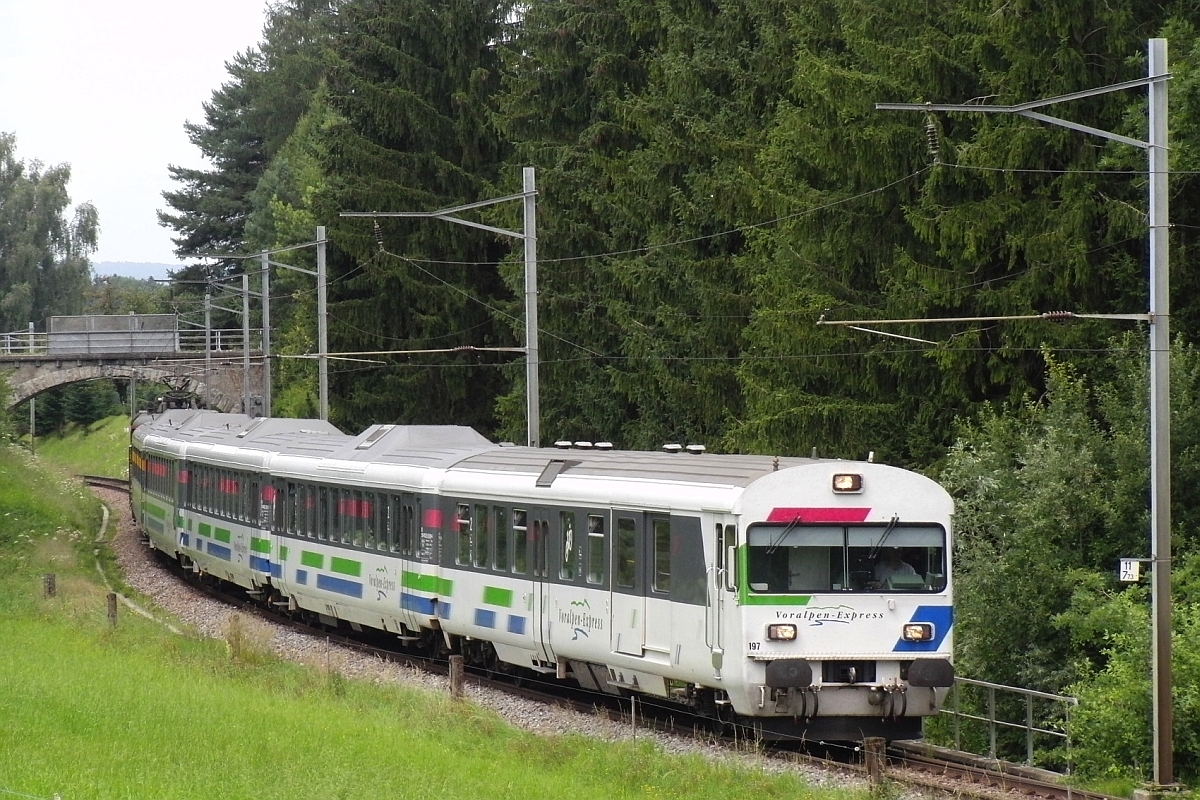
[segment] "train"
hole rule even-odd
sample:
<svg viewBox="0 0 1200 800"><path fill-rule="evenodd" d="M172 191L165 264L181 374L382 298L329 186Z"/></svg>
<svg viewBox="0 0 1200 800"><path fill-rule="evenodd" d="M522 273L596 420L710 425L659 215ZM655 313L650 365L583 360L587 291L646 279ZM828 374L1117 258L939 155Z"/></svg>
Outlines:
<svg viewBox="0 0 1200 800"><path fill-rule="evenodd" d="M135 420L128 454L134 519L150 545L189 570L241 587L259 600L324 625L397 636L401 645L441 655L456 653L477 668L572 682L587 690L672 704L765 740L857 741L867 737L918 738L924 718L938 713L954 680L951 548L953 501L941 485L915 472L869 461L711 453L699 446L666 445L661 452L621 451L604 442L560 442L550 448L494 443L467 426L378 424L354 436L318 420L251 417L197 409L172 409Z"/></svg>

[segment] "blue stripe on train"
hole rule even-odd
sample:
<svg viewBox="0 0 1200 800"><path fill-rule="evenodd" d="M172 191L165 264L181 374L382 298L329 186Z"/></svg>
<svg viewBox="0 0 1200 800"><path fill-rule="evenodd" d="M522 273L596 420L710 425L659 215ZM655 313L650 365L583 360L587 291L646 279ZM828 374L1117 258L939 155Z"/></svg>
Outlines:
<svg viewBox="0 0 1200 800"><path fill-rule="evenodd" d="M478 608L474 610L474 622L477 626L489 628L496 628L496 612Z"/></svg>
<svg viewBox="0 0 1200 800"><path fill-rule="evenodd" d="M230 548L218 544L210 541L206 543L206 550L208 554L227 561L231 561L232 552Z"/></svg>
<svg viewBox="0 0 1200 800"><path fill-rule="evenodd" d="M428 616L434 616L436 612L436 600L402 592L400 596L400 607L405 610L413 611Z"/></svg>
<svg viewBox="0 0 1200 800"><path fill-rule="evenodd" d="M251 555L249 560L251 569L263 573L270 573L272 566L269 559L254 555Z"/></svg>
<svg viewBox="0 0 1200 800"><path fill-rule="evenodd" d="M526 626L526 618L509 614L507 628L508 632L519 635L524 635Z"/></svg>
<svg viewBox="0 0 1200 800"><path fill-rule="evenodd" d="M926 642L911 642L899 639L892 652L935 652L943 642L953 624L953 606L918 606L909 622L933 624L934 638Z"/></svg>
<svg viewBox="0 0 1200 800"><path fill-rule="evenodd" d="M363 584L322 574L318 574L316 580L316 585L318 589L337 593L361 599L363 592Z"/></svg>

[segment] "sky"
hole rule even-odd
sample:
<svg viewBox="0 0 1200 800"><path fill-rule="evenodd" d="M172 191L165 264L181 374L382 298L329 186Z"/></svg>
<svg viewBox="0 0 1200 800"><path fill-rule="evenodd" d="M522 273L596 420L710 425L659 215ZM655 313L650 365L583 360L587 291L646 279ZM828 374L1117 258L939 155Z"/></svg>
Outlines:
<svg viewBox="0 0 1200 800"><path fill-rule="evenodd" d="M203 104L228 77L223 65L238 52L259 44L267 0L0 0L0 131L16 134L16 158L50 165L71 164L70 190L73 205L90 201L98 210L101 232L93 262L158 263L177 266L170 230L159 226L155 211L166 207L160 192L178 187L168 175L167 166L209 167L183 131L185 121L203 122Z"/></svg>

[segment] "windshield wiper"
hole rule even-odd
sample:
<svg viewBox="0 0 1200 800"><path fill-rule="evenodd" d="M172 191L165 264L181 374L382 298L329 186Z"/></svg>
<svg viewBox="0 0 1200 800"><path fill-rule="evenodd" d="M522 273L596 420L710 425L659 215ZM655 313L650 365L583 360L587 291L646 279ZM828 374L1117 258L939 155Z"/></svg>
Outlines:
<svg viewBox="0 0 1200 800"><path fill-rule="evenodd" d="M869 553L868 559L874 563L879 553L883 548L884 543L893 530L897 527L899 520L898 515L894 515L885 528L879 540Z"/></svg>
<svg viewBox="0 0 1200 800"><path fill-rule="evenodd" d="M792 521L784 528L777 538L773 540L766 550L766 555L769 556L775 552L789 532L797 526L801 520L801 514L796 514Z"/></svg>

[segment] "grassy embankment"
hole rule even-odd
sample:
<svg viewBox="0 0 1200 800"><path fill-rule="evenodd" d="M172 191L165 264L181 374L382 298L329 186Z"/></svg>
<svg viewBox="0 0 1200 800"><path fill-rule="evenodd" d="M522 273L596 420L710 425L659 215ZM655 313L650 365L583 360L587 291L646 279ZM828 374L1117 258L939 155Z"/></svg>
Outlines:
<svg viewBox="0 0 1200 800"><path fill-rule="evenodd" d="M97 475L122 478L127 477L127 449L129 442L129 418L123 414L102 420L86 427L70 425L62 435L38 436L35 446L39 457L76 474Z"/></svg>
<svg viewBox="0 0 1200 800"><path fill-rule="evenodd" d="M857 793L810 790L793 777L715 766L700 759L666 756L647 743L605 744L579 737L539 737L510 728L491 713L444 696L349 681L324 665L304 666L277 661L251 630L237 629L223 642L171 634L163 626L123 611L117 628L108 626L92 540L100 518L98 506L83 490L43 469L23 451L0 447L0 665L0 792L47 798L268 798L558 798L668 797L857 798ZM40 584L45 572L57 573L58 597L43 599Z"/></svg>

